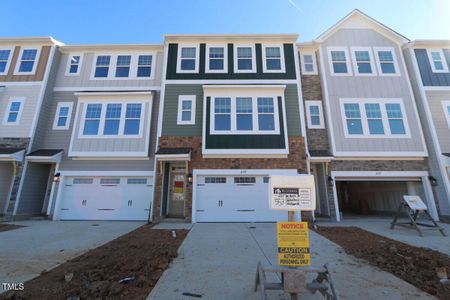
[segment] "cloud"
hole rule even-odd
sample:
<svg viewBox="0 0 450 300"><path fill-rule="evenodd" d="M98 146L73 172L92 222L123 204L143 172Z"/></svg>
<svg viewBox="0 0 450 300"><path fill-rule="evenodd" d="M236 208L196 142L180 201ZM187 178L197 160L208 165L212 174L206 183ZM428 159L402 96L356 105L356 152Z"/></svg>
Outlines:
<svg viewBox="0 0 450 300"><path fill-rule="evenodd" d="M303 10L293 1L295 0L288 0L289 3L300 12L303 13Z"/></svg>

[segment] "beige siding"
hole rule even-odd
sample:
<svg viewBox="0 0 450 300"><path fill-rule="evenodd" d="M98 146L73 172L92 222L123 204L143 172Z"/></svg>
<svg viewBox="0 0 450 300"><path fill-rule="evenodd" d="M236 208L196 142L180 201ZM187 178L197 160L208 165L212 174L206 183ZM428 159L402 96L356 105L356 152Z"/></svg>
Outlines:
<svg viewBox="0 0 450 300"><path fill-rule="evenodd" d="M8 74L4 75L0 75L0 82L4 82L17 81L21 82L32 81L42 81L44 76L46 67L50 52L52 46L42 46L38 63L35 74L29 75L14 75L14 71L18 61L21 48L20 46L16 46L14 50L11 62L9 68Z"/></svg>
<svg viewBox="0 0 450 300"><path fill-rule="evenodd" d="M450 132L449 125L446 118L444 108L441 101L450 101L450 91L426 91L429 106L436 131L440 145L442 153L450 153Z"/></svg>
<svg viewBox="0 0 450 300"><path fill-rule="evenodd" d="M34 116L37 109L37 104L40 91L42 85L33 85L29 86L6 86L2 92L0 92L0 137L13 137L17 138L30 137L31 128ZM23 109L19 125L2 125L3 121L9 108L9 103L10 99L14 99L15 97L20 98L25 98Z"/></svg>
<svg viewBox="0 0 450 300"><path fill-rule="evenodd" d="M157 52L155 57L153 57L153 79L116 79L91 79L92 66L95 55L93 52L83 53L83 59L81 67L80 75L76 76L65 76L69 54L62 54L59 66L58 67L57 77L55 87L111 87L136 87L157 86L161 86L161 77L163 61L163 52ZM125 50L122 54L128 54ZM110 72L114 72L115 70L110 69ZM141 52L145 54L145 51ZM101 52L97 53L101 55Z"/></svg>
<svg viewBox="0 0 450 300"><path fill-rule="evenodd" d="M415 114L413 99L409 89L407 78L405 75L404 65L397 45L380 34L370 29L341 29L328 39L322 45L322 53L324 62L325 76L328 86L329 108L332 119L336 151L367 152L404 152L408 151L415 152L425 150L425 146L421 139L419 121ZM346 138L344 132L344 127L339 100L341 98L402 98L405 107L411 138ZM344 46L348 47L350 57L350 47L394 47L395 53L398 63L401 76L394 77L376 76L365 77L363 76L331 76L328 60L327 47L341 47Z"/></svg>

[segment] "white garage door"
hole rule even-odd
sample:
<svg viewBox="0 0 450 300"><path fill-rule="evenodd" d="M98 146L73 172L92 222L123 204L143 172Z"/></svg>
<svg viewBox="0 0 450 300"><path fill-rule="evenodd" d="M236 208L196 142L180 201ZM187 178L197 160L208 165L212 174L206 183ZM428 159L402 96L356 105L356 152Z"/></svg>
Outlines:
<svg viewBox="0 0 450 300"><path fill-rule="evenodd" d="M287 220L287 212L281 211L274 211L269 209L268 188L268 177L260 176L198 176L196 190L196 222L264 222L283 221Z"/></svg>
<svg viewBox="0 0 450 300"><path fill-rule="evenodd" d="M60 210L60 219L65 220L148 220L153 194L152 177L65 177Z"/></svg>

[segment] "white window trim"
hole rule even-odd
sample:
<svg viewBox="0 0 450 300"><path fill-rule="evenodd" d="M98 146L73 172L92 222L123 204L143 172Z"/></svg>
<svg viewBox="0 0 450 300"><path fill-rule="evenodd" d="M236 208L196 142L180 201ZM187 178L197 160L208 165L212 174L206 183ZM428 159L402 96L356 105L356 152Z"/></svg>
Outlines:
<svg viewBox="0 0 450 300"><path fill-rule="evenodd" d="M65 76L79 76L81 69L83 61L83 53L69 53L67 63L66 69ZM78 65L78 68L76 73L70 73L71 61L71 60L73 56L78 56L80 57Z"/></svg>
<svg viewBox="0 0 450 300"><path fill-rule="evenodd" d="M31 75L35 74L38 65L40 61L41 46L28 46L26 47L21 47L19 55L17 58L14 74L15 75ZM35 60L33 65L33 69L29 72L19 72L20 64L21 66L22 56L24 50L37 50Z"/></svg>
<svg viewBox="0 0 450 300"><path fill-rule="evenodd" d="M109 52L95 53L92 63L91 71L90 80L153 80L154 78L155 59L156 55L153 51L128 52L124 51L125 52ZM152 60L151 71L150 77L138 77L137 75L139 55L148 55L152 56ZM115 77L117 65L117 56L131 56L129 75L128 77ZM108 73L108 77L95 77L96 64L98 56L111 56L110 60Z"/></svg>
<svg viewBox="0 0 450 300"><path fill-rule="evenodd" d="M196 105L196 96L194 95L179 95L178 100L178 104L177 121L177 125L195 125ZM191 111L191 120L189 121L183 121L182 118L182 101L185 100L189 100L192 102Z"/></svg>
<svg viewBox="0 0 450 300"><path fill-rule="evenodd" d="M206 58L205 73L228 73L228 45L226 44L207 44L206 47ZM222 70L212 70L209 68L210 56L209 58L210 48L214 48L216 47L220 47L224 48L224 69Z"/></svg>
<svg viewBox="0 0 450 300"><path fill-rule="evenodd" d="M199 49L199 44L178 44L177 59L177 73L198 73L199 71L199 56L200 58ZM181 56L182 48L194 48L196 49L195 58L195 66L194 70L182 70L181 67Z"/></svg>
<svg viewBox="0 0 450 300"><path fill-rule="evenodd" d="M444 54L443 49L433 48L429 49L426 49L430 65L433 73L448 73L449 71L449 69L446 58ZM441 61L443 65L443 70L437 70L435 67L434 62L432 57L431 52L438 52L440 53Z"/></svg>
<svg viewBox="0 0 450 300"><path fill-rule="evenodd" d="M373 47L373 50L377 67L378 75L381 76L400 76L400 71L395 50L393 47ZM390 51L392 54L394 66L396 73L383 73L381 67L381 63L379 59L378 52L380 51Z"/></svg>
<svg viewBox="0 0 450 300"><path fill-rule="evenodd" d="M375 66L372 48L368 47L352 47L350 48L351 52L352 62L355 76L377 76L376 66ZM358 68L355 51L367 51L369 54L369 61L371 68L372 72L370 73L359 73Z"/></svg>
<svg viewBox="0 0 450 300"><path fill-rule="evenodd" d="M54 121L53 126L53 130L65 130L69 129L72 113L73 106L73 102L59 102L56 109ZM68 112L67 119L65 126L57 126L60 115L59 115L61 107L67 107L69 108Z"/></svg>
<svg viewBox="0 0 450 300"><path fill-rule="evenodd" d="M256 73L256 56L255 45L253 44L234 44L234 49L233 53L234 59L233 57L234 63L234 73ZM238 60L237 49L242 47L247 47L251 48L252 56L252 69L248 70L239 70L238 67Z"/></svg>
<svg viewBox="0 0 450 300"><path fill-rule="evenodd" d="M0 47L0 50L10 50L10 53L7 61L6 62L5 70L2 72L0 72L0 75L4 75L8 74L9 69L12 59L12 58L14 54L14 47Z"/></svg>
<svg viewBox="0 0 450 300"><path fill-rule="evenodd" d="M352 67L351 65L349 52L347 47L327 47L328 59L330 71L331 76L351 76L353 75L352 71ZM332 58L331 53L333 51L343 51L345 52L347 71L347 73L335 73L334 71Z"/></svg>
<svg viewBox="0 0 450 300"><path fill-rule="evenodd" d="M26 98L24 97L10 97L4 116L3 120L2 125L11 126L15 126L20 125L21 118L25 103ZM19 102L21 103L20 106L18 113L17 118L15 122L8 122L8 119L12 103L13 102Z"/></svg>
<svg viewBox="0 0 450 300"><path fill-rule="evenodd" d="M307 100L305 101L307 120L307 124L309 129L324 129L325 127L324 118L323 114L322 101L318 100ZM310 106L318 106L319 110L320 125L313 125L311 121Z"/></svg>
<svg viewBox="0 0 450 300"><path fill-rule="evenodd" d="M447 122L448 127L450 130L450 114L447 107L450 107L450 100L445 100L447 101L441 101L442 105Z"/></svg>
<svg viewBox="0 0 450 300"><path fill-rule="evenodd" d="M285 73L286 71L284 55L284 48L283 44L262 44L262 48L263 72L266 73ZM278 47L280 50L280 61L281 69L279 70L268 70L267 67L266 47Z"/></svg>
<svg viewBox="0 0 450 300"><path fill-rule="evenodd" d="M401 98L366 98L362 99L356 98L341 98L340 101L341 115L342 123L344 131L345 138L366 138L370 139L385 138L411 138L407 115L403 101ZM371 135L369 132L369 129L365 106L366 103L376 103L380 105L381 112L384 131L384 134ZM385 105L386 103L399 104L401 108L403 117L403 121L405 130L405 134L391 134ZM357 134L349 134L346 122L344 104L359 104L363 134L355 135Z"/></svg>
<svg viewBox="0 0 450 300"><path fill-rule="evenodd" d="M276 135L280 134L279 118L278 97L282 97L282 95L272 95L274 94L266 95L262 94L256 96L243 93L244 94L218 95L210 96L211 103L210 104L210 135L247 135L251 134L264 135ZM260 98L273 98L274 104L274 120L275 130L271 131L267 130L259 130L258 117L258 112L257 99ZM215 122L215 98L225 98L231 98L230 126L230 130L215 130L214 126ZM237 130L237 121L236 102L236 98L242 98L252 98L252 124L253 130Z"/></svg>
<svg viewBox="0 0 450 300"><path fill-rule="evenodd" d="M94 101L88 100L80 100L79 103L83 105L82 114L80 120L78 131L78 138L81 139L138 139L143 137L144 123L145 119L143 117L147 108L148 101L140 100L129 100L125 101L117 99L109 99L106 101L98 100ZM142 104L141 111L139 129L139 135L125 135L124 132L126 116L126 110L127 104L133 104L138 103ZM108 104L122 104L119 128L119 133L116 135L104 135L104 127L106 119L106 108ZM99 127L97 135L84 135L83 133L84 129L86 112L88 104L98 104L102 105L101 114L99 120Z"/></svg>
<svg viewBox="0 0 450 300"><path fill-rule="evenodd" d="M317 65L316 56L314 51L302 51L300 52L301 58L301 67L302 75L317 75L318 73ZM313 71L311 72L306 71L304 59L304 55L311 55L313 60L312 65L313 63Z"/></svg>

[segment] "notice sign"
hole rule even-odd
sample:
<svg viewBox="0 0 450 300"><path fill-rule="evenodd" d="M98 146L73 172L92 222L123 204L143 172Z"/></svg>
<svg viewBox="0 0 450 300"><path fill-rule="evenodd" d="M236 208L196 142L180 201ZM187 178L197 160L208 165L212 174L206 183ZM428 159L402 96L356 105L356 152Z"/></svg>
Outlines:
<svg viewBox="0 0 450 300"><path fill-rule="evenodd" d="M403 196L404 200L412 210L427 210L427 206L425 204L419 196L411 196L405 195Z"/></svg>
<svg viewBox="0 0 450 300"><path fill-rule="evenodd" d="M272 175L271 180L270 189L269 193L270 197L270 208L276 210L301 211L308 211L315 210L315 192L314 177L311 175L285 176Z"/></svg>
<svg viewBox="0 0 450 300"><path fill-rule="evenodd" d="M277 233L278 255L278 264L281 266L303 266L310 265L309 237L308 232L308 222L277 222Z"/></svg>

